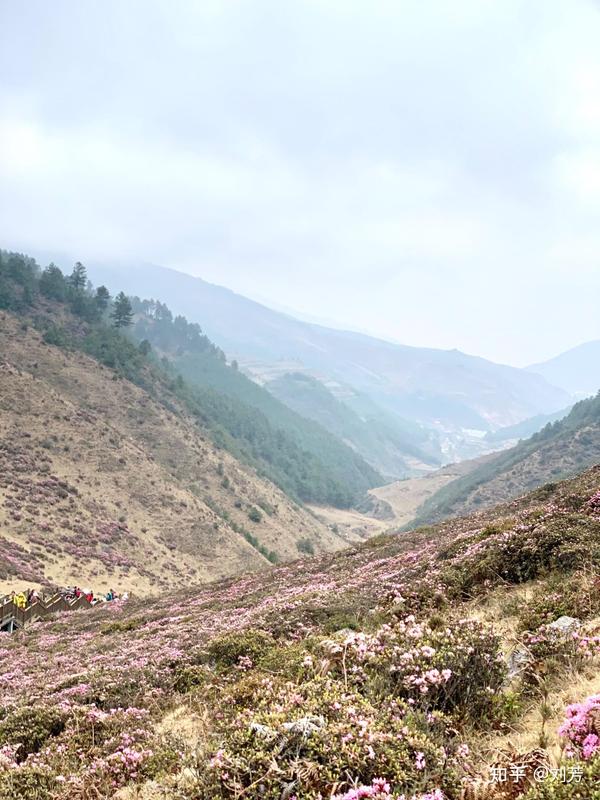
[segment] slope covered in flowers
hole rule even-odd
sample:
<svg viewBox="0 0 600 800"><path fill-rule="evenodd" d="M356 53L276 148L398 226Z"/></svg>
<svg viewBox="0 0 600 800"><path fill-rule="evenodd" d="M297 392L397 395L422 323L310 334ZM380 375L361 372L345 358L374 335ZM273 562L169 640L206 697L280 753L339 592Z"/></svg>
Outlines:
<svg viewBox="0 0 600 800"><path fill-rule="evenodd" d="M508 730L535 699L539 676L561 682L565 669L580 671L596 664L600 649L593 622L599 611L596 578L600 564L600 469L485 514L406 534L381 537L360 547L150 601L116 602L83 614L73 613L0 640L0 797L15 800L111 798L255 798L299 800L413 797L430 800L466 798L488 774L475 751L481 736ZM528 655L518 673L510 675L500 627L476 618L474 608L482 597L523 584L533 587L531 603L518 609L520 645ZM585 759L588 772L595 767L591 745L573 735L572 759ZM548 624L565 613L579 617L581 625L564 637ZM518 791L551 792L556 789L523 781ZM503 797L503 786L488 784L489 797Z"/></svg>

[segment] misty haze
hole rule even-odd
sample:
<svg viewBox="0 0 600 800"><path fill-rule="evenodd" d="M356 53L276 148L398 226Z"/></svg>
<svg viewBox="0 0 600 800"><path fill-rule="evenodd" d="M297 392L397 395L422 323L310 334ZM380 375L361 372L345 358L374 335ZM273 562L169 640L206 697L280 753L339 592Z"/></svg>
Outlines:
<svg viewBox="0 0 600 800"><path fill-rule="evenodd" d="M0 9L0 800L598 800L600 789L600 7L595 0L262 1L33 0Z"/></svg>

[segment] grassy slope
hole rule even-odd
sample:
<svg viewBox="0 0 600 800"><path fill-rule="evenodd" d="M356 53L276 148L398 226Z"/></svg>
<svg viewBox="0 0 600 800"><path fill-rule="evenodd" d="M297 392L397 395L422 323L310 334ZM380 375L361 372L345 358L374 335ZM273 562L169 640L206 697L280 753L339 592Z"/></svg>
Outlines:
<svg viewBox="0 0 600 800"><path fill-rule="evenodd" d="M448 484L426 500L419 510L413 523L420 524L451 516L463 514L501 502L540 485L566 477L600 461L600 395L577 403L565 418L546 426L543 430L514 447L491 458L478 468Z"/></svg>
<svg viewBox="0 0 600 800"><path fill-rule="evenodd" d="M344 542L270 483L215 446L207 430L202 428L165 386L156 386L155 397L84 355L45 344L37 330L22 325L13 315L0 311L0 534L3 538L0 566L5 580L21 586L23 580L89 583L98 588L110 584L152 592L229 575L266 564L265 557L244 539L244 530L283 559L297 556L296 540L308 537L317 551L342 546ZM248 515L252 507L260 509L261 522L252 522ZM55 309L49 304L47 313L55 315Z"/></svg>
<svg viewBox="0 0 600 800"><path fill-rule="evenodd" d="M44 778L60 800L77 796L128 799L269 798L332 796L381 776L408 796L441 787L449 800L475 796L496 797L489 785L485 795L464 795L460 786L486 780L490 762L518 760L517 753L507 753L508 741L538 745L539 685L534 676L545 676L546 719L557 722L564 712L552 704L582 699L579 693L592 690L600 653L591 639L588 655L550 639L541 627L531 648L533 660L519 679L505 685L492 626L504 651L527 638L521 631L565 613L581 617L591 632L598 625L599 599L588 591L600 567L600 473L597 468L572 480L481 514L403 535L380 537L358 548L149 602L135 600L80 613L0 641L0 663L20 665L0 687L0 701L9 706L0 725L0 744L18 741L27 713L34 713L42 734L56 720L39 761L48 766ZM443 689L423 695L410 677L432 667L451 670ZM129 732L129 747L140 756L133 767L112 768L121 733ZM35 769L26 761L0 781L0 788L22 787ZM558 753L555 728L546 732L549 760ZM57 771L67 776L67 784L51 783ZM34 798L34 794L5 794L12 800ZM102 716L107 709L133 709ZM593 797L583 792L559 797ZM34 703L36 712L18 711Z"/></svg>
<svg viewBox="0 0 600 800"><path fill-rule="evenodd" d="M224 354L201 333L199 326L190 324L182 317L174 318L166 306L158 302L133 300L139 313L133 334L153 341L161 355L198 357L198 363L189 367L191 380L188 386L165 357L158 363L147 340L140 349L111 324L115 304L96 295L92 288L86 288L85 268L79 264L80 275L65 277L54 264L42 271L34 260L22 255L0 250L0 308L24 315L42 332L47 343L87 353L152 393L157 385L168 386L171 393L210 433L213 441L275 483L294 499L347 507L361 499L367 489L382 482L382 477L356 453L317 425L295 414L226 365ZM53 301L53 307L40 312L40 304L44 299Z"/></svg>

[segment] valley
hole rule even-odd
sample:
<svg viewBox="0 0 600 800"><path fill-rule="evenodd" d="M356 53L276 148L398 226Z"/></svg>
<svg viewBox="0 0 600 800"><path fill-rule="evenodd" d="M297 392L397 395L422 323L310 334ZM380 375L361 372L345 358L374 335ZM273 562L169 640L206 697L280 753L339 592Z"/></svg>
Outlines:
<svg viewBox="0 0 600 800"><path fill-rule="evenodd" d="M439 350L398 345L361 334L307 323L273 310L227 289L180 272L152 264L128 263L125 271L120 264L90 263L90 274L95 283L104 282L109 288L121 286L131 295L139 294L139 285L144 285L146 294L167 304L173 312L201 325L205 334L265 386L291 372L319 379L326 388L360 415L390 418L408 433L412 445L429 437L434 456L424 459L430 467L440 466L440 433L447 439L445 461L474 457L483 454L482 443L464 431L477 431L480 438L489 432L541 414L553 413L568 406L571 399L569 392L533 372L498 364L454 350ZM406 477L411 475L391 473L393 477Z"/></svg>
<svg viewBox="0 0 600 800"><path fill-rule="evenodd" d="M0 6L0 800L600 800L600 0L406 2L210 2L30 0Z"/></svg>
<svg viewBox="0 0 600 800"><path fill-rule="evenodd" d="M527 765L510 800L563 800L535 778L535 768L556 769L567 741L585 792L600 779L590 748L569 725L568 703L575 703L593 733L600 661L600 506L599 397L581 401L564 413L543 414L473 437L503 449L443 466L443 439L421 420L409 422L350 386L300 370L255 381L199 328L161 303L75 285L82 264L66 277L54 267L41 269L29 258L0 251L0 595L32 588L49 595L62 586L91 586L98 603L79 612L69 606L28 623L16 613L0 639L0 796L4 800L282 800L399 799L408 786L414 800L509 800L489 774L516 761Z"/></svg>
<svg viewBox="0 0 600 800"><path fill-rule="evenodd" d="M308 538L315 550L341 547L346 543L273 486L217 448L168 393L160 401L81 354L67 353L45 344L39 333L0 311L0 338L2 342L0 397L2 445L0 500L2 587L7 590L23 583L86 583L106 590L111 583L146 594L218 578L270 563L243 535L247 531L268 552L276 550L278 559L297 556L296 540ZM260 524L248 519L251 509L260 507Z"/></svg>
<svg viewBox="0 0 600 800"><path fill-rule="evenodd" d="M476 469L478 465L485 462L486 457L480 459L448 465L421 477L413 478L395 482L370 490L370 494L389 505L392 512L391 521L395 527L402 527L409 524L414 520L421 505L440 490L455 480Z"/></svg>

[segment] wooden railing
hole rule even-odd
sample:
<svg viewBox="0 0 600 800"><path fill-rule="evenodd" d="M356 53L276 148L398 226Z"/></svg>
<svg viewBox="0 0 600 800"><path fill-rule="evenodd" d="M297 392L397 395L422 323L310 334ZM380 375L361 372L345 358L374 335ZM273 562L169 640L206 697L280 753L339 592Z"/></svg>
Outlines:
<svg viewBox="0 0 600 800"><path fill-rule="evenodd" d="M84 595L71 601L67 600L62 594L55 594L47 600L38 599L33 603L25 608L19 608L10 598L0 602L0 631L12 632L16 629L22 628L38 619L47 617L56 613L81 609L92 607Z"/></svg>

